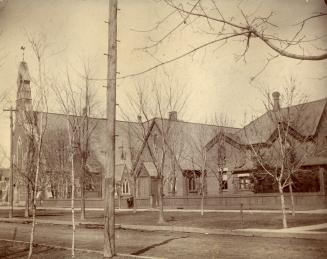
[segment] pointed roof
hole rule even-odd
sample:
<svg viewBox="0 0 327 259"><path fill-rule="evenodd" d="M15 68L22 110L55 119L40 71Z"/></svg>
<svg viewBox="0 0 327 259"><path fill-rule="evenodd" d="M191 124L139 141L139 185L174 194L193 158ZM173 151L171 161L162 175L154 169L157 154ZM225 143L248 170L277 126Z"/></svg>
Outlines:
<svg viewBox="0 0 327 259"><path fill-rule="evenodd" d="M282 120L289 121L291 127L296 133L301 135L305 137L313 136L316 134L318 126L320 121L327 102L327 98L319 100L286 107L281 109L280 112L268 111L258 118L252 121L247 125L243 128L239 130L238 135L240 137L242 144L251 144L264 143L268 141L272 136L276 128L277 116L282 117Z"/></svg>
<svg viewBox="0 0 327 259"><path fill-rule="evenodd" d="M143 165L146 171L150 177L157 177L158 175L155 165L153 162L143 162Z"/></svg>
<svg viewBox="0 0 327 259"><path fill-rule="evenodd" d="M191 158L196 157L194 154L194 145L203 145L203 149L211 139L219 132L227 132L232 134L238 131L240 128L225 127L214 125L197 123L187 122L179 120L173 120L162 118L155 118L150 122L152 122L145 140L147 143L149 137L153 134L153 131L157 130L159 134L166 134L168 131L166 142L166 144L171 152L175 154L175 159L179 162L177 163L181 170L191 170L198 167L198 163L197 159L192 160ZM139 159L146 146L144 144L140 151L138 158ZM177 158L180 156L181 159Z"/></svg>
<svg viewBox="0 0 327 259"><path fill-rule="evenodd" d="M127 168L126 164L119 164L115 166L115 180L116 182L120 182L122 179L122 177L125 169L126 170L128 171L128 166Z"/></svg>

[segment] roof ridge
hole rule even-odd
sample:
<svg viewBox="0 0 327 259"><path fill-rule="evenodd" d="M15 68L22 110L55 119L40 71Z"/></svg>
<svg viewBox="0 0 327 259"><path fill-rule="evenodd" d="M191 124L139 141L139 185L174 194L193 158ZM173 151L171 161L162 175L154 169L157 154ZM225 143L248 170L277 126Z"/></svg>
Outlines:
<svg viewBox="0 0 327 259"><path fill-rule="evenodd" d="M283 109L281 110L285 109L298 106L303 105L310 104L316 102L327 101L327 97L323 97L325 98L320 99L307 102L303 102L301 103L288 106L280 108ZM241 128L239 129L241 130L253 123L265 115L271 112L273 112L273 110L266 110L265 112L256 118L252 120L247 124L245 125Z"/></svg>
<svg viewBox="0 0 327 259"><path fill-rule="evenodd" d="M51 112L39 111L35 111L33 112L42 113L46 113L52 115L65 116L78 117L82 117L83 115L66 114L61 113L57 112ZM102 117L88 116L89 119L100 120L105 120L108 118ZM128 123L137 124L137 122L124 120L116 119L116 122L121 122Z"/></svg>
<svg viewBox="0 0 327 259"><path fill-rule="evenodd" d="M173 120L172 122L182 123L187 124L194 124L207 126L214 127L219 127L235 129L241 129L241 128L229 126L222 126L213 124L209 124L205 123L195 122L179 120ZM160 120L164 120L169 121L169 119L167 118L163 118L155 117L152 119L156 120L156 119Z"/></svg>
<svg viewBox="0 0 327 259"><path fill-rule="evenodd" d="M327 97L326 97L316 100L305 102L300 103L291 105L290 106L282 107L282 109L289 108L289 107L293 107L306 104L310 104L316 102L327 101Z"/></svg>

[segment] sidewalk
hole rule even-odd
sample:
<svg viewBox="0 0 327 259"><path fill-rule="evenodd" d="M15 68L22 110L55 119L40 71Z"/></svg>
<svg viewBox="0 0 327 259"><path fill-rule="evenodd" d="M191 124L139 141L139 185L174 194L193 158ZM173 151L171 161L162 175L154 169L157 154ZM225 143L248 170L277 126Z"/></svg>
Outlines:
<svg viewBox="0 0 327 259"><path fill-rule="evenodd" d="M136 230L147 231L164 231L177 232L194 233L210 235L232 235L252 237L265 237L288 238L314 239L317 240L327 240L327 231L311 231L314 230L321 230L327 229L327 223L324 224L296 227L284 229L250 229L252 228L244 229L213 229L193 227L178 226L146 225L118 224L116 224L116 229ZM91 228L103 228L104 223L76 220L75 225L80 227ZM70 226L72 225L71 221L59 220L52 220L37 219L37 224L65 225ZM0 222L9 223L25 224L32 222L32 219L16 218L0 218Z"/></svg>
<svg viewBox="0 0 327 259"><path fill-rule="evenodd" d="M314 210L298 210L294 212L297 214L327 214L327 209L318 209ZM41 206L36 209L41 210L46 210L67 211L71 211L71 207L43 207ZM242 213L281 213L280 210L248 210L244 209ZM211 209L209 210L204 210L205 213L215 212L230 213L240 213L240 210L231 210L215 209ZM164 211L169 212L200 212L200 209L164 209ZM104 208L86 208L87 211L104 211ZM146 209L137 209L137 211L158 211L158 209L148 208L144 208ZM133 211L133 209L116 209L114 210L120 212L129 211ZM14 207L14 210L24 210L24 206L16 206L18 207ZM0 206L0 210L8 210L10 206ZM81 209L79 208L75 208L75 211L79 211ZM292 211L288 210L287 213L292 213Z"/></svg>

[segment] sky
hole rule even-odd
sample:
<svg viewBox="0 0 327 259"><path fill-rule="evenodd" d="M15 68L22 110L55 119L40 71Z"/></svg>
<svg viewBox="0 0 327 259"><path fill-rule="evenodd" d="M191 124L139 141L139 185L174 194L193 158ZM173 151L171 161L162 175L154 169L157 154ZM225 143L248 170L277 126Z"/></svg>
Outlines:
<svg viewBox="0 0 327 259"><path fill-rule="evenodd" d="M236 59L244 48L244 43L234 39L222 47L212 46L158 69L140 76L118 80L117 91L117 101L121 109L128 112L128 96L133 96L137 84L149 84L154 81L171 83L173 88L184 87L189 97L187 107L181 120L197 122L207 122L216 114L226 114L234 126L240 127L252 117L262 114L264 110L262 89L281 92L291 79L295 80L298 92L307 96L309 101L327 97L326 83L327 61L300 61L281 57L271 62L255 81L251 82L251 78L263 68L268 56L276 54L260 42L253 40L246 56L246 61ZM25 59L28 63L32 77L37 77L37 62L29 45L27 35L37 38L41 35L46 39L47 45L43 66L45 72L56 84L62 84L67 71L70 71L74 85L79 86L85 83L79 75L83 70L83 64L88 61L94 78L102 79L106 77L107 32L108 0L0 0L0 92L7 91L11 100L1 105L7 107L14 103L17 88L16 83L18 65L22 58L21 46L26 46ZM157 64L158 60L168 60L214 37L201 29L208 26L207 21L198 19L182 26L173 34L151 51L151 56L139 50L159 39L181 21L181 16L176 13L163 23L157 24L172 11L169 7L157 0L119 0L118 25L118 75L123 76L139 72ZM241 9L248 15L267 15L273 11L272 22L278 27L273 27L271 32L288 38L296 32L295 24L317 12L327 12L327 7L322 0L277 0L273 1L245 0L221 0L216 2L225 17L233 17L233 21L242 21ZM327 35L327 18L309 21L304 28L305 39ZM5 152L9 153L9 114L0 112L0 145ZM96 95L99 106L97 114L104 114L105 101L105 81L92 81L91 86ZM313 54L319 52L318 47L326 50L327 39L324 37L318 41L310 42L305 46L306 53ZM60 112L60 108L56 102L53 93L49 92L49 111ZM37 87L32 84L32 96L37 92ZM300 51L291 47L289 51ZM118 119L123 117L118 113Z"/></svg>

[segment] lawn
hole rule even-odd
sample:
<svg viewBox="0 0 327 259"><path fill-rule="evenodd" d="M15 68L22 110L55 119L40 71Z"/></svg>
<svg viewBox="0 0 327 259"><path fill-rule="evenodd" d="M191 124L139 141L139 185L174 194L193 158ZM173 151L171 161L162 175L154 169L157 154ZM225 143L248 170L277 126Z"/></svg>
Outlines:
<svg viewBox="0 0 327 259"><path fill-rule="evenodd" d="M205 213L202 217L200 213L192 212L165 212L166 225L184 226L205 228L228 229L251 228L264 228L275 229L282 228L282 221L281 214L277 213L243 213L243 221L240 213L212 212ZM137 212L135 215L130 212L119 212L116 217L116 223L142 225L157 225L158 213L156 212ZM321 214L298 214L294 216L290 215L287 216L289 227L303 226L323 223L327 223L327 215Z"/></svg>
<svg viewBox="0 0 327 259"><path fill-rule="evenodd" d="M232 212L208 212L201 216L200 212L188 212L177 211L173 212L165 212L166 225L184 226L205 228L228 229L251 228L264 228L275 229L282 228L282 221L280 213L243 213L243 221L240 213ZM139 211L135 214L130 211L120 211L116 213L115 220L117 224L150 225L157 225L158 216L158 212L154 211ZM287 216L289 228L290 227L319 224L323 223L327 223L327 214L297 214L293 216L289 214ZM38 213L38 219L57 220L71 220L71 215L69 211L62 211L40 210ZM102 223L103 221L103 212L99 211L86 211L86 221ZM23 217L23 211L15 211L14 217ZM7 217L7 212L1 210L0 217ZM79 220L79 212L76 212L76 219Z"/></svg>

